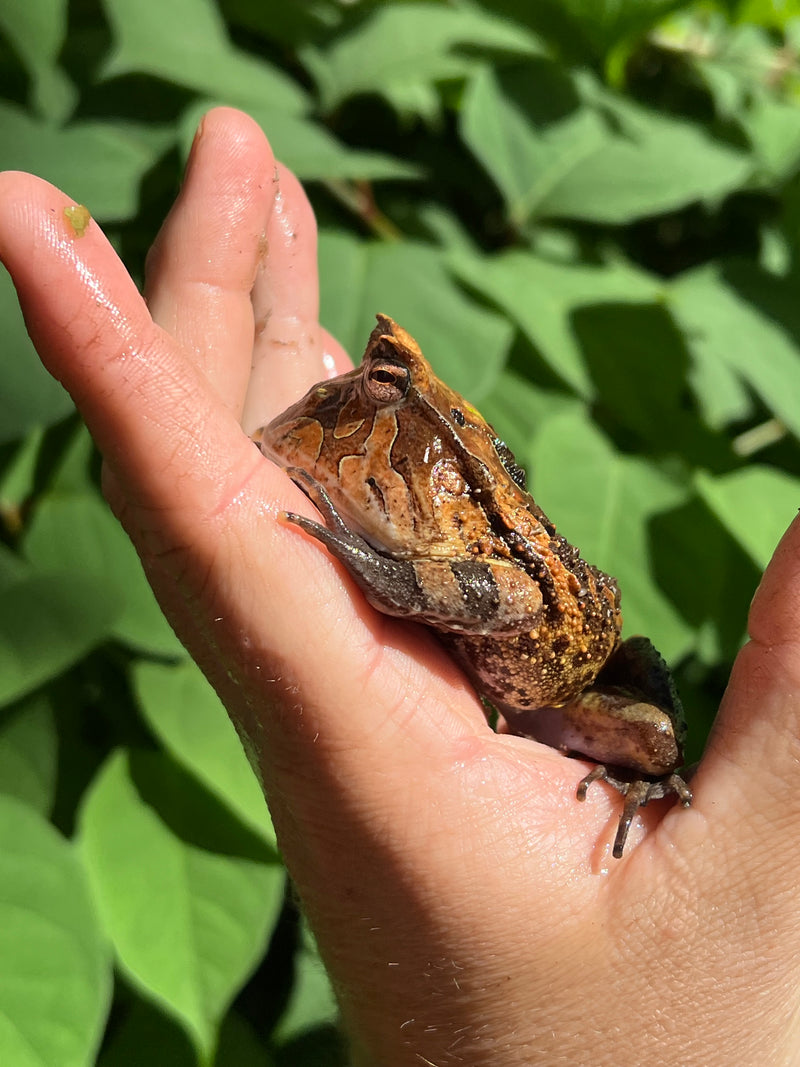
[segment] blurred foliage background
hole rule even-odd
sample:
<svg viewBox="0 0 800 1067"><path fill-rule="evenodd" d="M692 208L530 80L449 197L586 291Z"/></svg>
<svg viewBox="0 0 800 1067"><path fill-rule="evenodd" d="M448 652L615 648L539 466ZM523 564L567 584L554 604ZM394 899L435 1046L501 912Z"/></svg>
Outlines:
<svg viewBox="0 0 800 1067"><path fill-rule="evenodd" d="M620 578L627 631L649 634L678 672L696 759L745 628L748 603L762 570L800 502L800 300L800 2L619 0L424 2L199 0L30 0L0 6L0 166L42 174L91 209L138 280L149 245L175 195L197 118L214 102L238 105L259 120L280 156L305 182L319 218L323 322L358 358L378 309L393 316L415 335L443 378L481 407L528 468L535 498L589 559ZM64 394L39 368L6 276L0 278L0 532L0 1062L18 1067L155 1064L256 1067L345 1063L333 1001L313 944L290 898L264 804L221 707L162 619L133 552L99 497L93 447Z"/></svg>

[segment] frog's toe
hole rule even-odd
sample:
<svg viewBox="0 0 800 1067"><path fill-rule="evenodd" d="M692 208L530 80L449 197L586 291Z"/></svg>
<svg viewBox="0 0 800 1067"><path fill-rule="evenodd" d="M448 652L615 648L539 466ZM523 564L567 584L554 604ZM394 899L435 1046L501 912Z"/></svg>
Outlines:
<svg viewBox="0 0 800 1067"><path fill-rule="evenodd" d="M613 856L621 859L633 818L639 808L644 806L651 800L660 799L674 792L684 807L690 806L692 799L692 792L682 777L674 772L660 779L650 780L638 778L627 780L611 773L607 766L600 764L580 781L577 792L577 797L581 802L585 799L588 788L594 782L599 780L607 782L625 798L613 847Z"/></svg>

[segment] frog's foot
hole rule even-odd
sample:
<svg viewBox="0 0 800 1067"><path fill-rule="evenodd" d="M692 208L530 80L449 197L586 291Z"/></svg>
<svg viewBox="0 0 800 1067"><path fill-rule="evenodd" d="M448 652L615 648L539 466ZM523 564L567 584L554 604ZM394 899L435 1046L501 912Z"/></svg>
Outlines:
<svg viewBox="0 0 800 1067"><path fill-rule="evenodd" d="M672 793L676 795L684 807L690 806L692 801L692 792L681 776L673 772L661 778L650 780L635 777L630 780L626 780L611 773L606 765L597 765L578 785L577 797L581 802L585 799L588 788L594 782L600 780L606 782L618 791L625 799L613 847L613 856L621 859L633 817L638 809L645 806L650 800L660 799Z"/></svg>

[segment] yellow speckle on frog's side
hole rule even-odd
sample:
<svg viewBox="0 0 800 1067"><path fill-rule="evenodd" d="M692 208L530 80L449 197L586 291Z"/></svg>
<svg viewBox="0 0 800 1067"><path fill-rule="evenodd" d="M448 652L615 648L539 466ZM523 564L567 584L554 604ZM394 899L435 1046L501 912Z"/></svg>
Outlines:
<svg viewBox="0 0 800 1067"><path fill-rule="evenodd" d="M63 211L64 216L71 227L76 237L80 238L84 235L91 220L91 215L89 209L82 205L66 206Z"/></svg>

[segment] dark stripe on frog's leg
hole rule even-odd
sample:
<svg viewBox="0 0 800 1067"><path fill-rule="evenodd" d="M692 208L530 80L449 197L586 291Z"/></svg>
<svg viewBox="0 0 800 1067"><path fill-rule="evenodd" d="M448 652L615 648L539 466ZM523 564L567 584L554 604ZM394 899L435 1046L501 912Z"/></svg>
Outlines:
<svg viewBox="0 0 800 1067"><path fill-rule="evenodd" d="M491 568L484 563L471 560L450 562L450 570L458 585L467 613L476 618L486 622L494 618L498 611L500 599L498 587Z"/></svg>
<svg viewBox="0 0 800 1067"><path fill-rule="evenodd" d="M284 520L299 527L323 544L335 558L345 565L348 571L372 604L385 613L394 615L412 617L424 614L426 598L417 581L414 565L410 561L396 560L380 555L362 538L345 529L333 531L322 525L297 514L285 512L282 516Z"/></svg>

